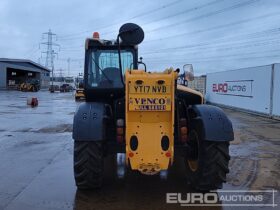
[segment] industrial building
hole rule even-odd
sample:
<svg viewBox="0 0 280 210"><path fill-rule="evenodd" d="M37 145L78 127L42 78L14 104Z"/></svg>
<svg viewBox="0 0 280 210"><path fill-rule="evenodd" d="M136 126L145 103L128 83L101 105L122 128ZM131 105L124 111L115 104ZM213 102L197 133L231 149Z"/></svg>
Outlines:
<svg viewBox="0 0 280 210"><path fill-rule="evenodd" d="M14 59L0 58L0 89L15 89L19 86L18 85L24 82L29 79L36 79L40 81L41 88L47 88L49 87L50 77L50 70L42 66L41 65L30 60L22 59Z"/></svg>
<svg viewBox="0 0 280 210"><path fill-rule="evenodd" d="M189 81L188 83L188 87L189 87L196 90L200 92L204 95L205 95L206 83L206 75L202 75L200 76L195 76L193 81Z"/></svg>

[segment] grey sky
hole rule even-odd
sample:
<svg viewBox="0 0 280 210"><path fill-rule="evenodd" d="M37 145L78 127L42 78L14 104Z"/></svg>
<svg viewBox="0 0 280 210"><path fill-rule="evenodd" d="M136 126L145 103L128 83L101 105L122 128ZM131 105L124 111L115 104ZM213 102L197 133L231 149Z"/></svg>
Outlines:
<svg viewBox="0 0 280 210"><path fill-rule="evenodd" d="M83 71L84 44L85 38L91 36L93 31L99 31L101 38L115 39L119 27L125 22L133 22L142 26L145 32L145 40L139 47L140 54L150 70L162 70L170 66L182 68L184 63L192 63L197 74L280 62L280 0L161 0L154 1L146 0L139 1L123 0L116 1L110 0L50 0L46 1L40 0L0 0L0 57L17 58L27 58L36 61L40 58L40 62L44 65L44 57L41 58L41 52L45 50L43 46L39 49L39 44L42 40L42 34L50 29L57 34L57 42L61 47L58 57L55 61L55 69L63 68L67 74L67 58L71 58L71 72L73 76Z"/></svg>

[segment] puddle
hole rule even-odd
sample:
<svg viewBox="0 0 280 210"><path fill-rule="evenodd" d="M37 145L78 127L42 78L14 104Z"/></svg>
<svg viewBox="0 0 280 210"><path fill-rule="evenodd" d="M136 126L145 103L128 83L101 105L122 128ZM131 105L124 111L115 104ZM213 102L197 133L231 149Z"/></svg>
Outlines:
<svg viewBox="0 0 280 210"><path fill-rule="evenodd" d="M56 126L50 127L45 127L40 129L34 132L41 133L57 133L72 132L72 124L61 124Z"/></svg>
<svg viewBox="0 0 280 210"><path fill-rule="evenodd" d="M234 157L252 157L254 158L259 152L259 147L263 146L264 145L258 142L250 142L250 144L231 144L230 147L230 155Z"/></svg>

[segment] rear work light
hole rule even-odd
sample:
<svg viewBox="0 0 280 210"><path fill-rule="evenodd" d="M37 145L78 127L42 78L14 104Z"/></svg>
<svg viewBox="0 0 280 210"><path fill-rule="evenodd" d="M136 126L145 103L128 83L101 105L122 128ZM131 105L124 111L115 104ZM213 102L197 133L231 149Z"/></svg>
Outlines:
<svg viewBox="0 0 280 210"><path fill-rule="evenodd" d="M181 118L179 122L180 132L180 139L182 143L185 143L186 142L188 138L187 136L188 132L187 123L187 119L185 118Z"/></svg>
<svg viewBox="0 0 280 210"><path fill-rule="evenodd" d="M100 37L99 33L98 32L94 32L93 35L94 40L95 39L99 39Z"/></svg>

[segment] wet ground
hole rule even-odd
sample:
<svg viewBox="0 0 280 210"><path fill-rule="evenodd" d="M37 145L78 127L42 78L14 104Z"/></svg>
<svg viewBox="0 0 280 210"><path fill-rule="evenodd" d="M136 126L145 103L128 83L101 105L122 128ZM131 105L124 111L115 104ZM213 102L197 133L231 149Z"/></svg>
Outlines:
<svg viewBox="0 0 280 210"><path fill-rule="evenodd" d="M185 193L192 192L186 181L184 163L179 158L167 173L155 176L145 176L132 172L128 172L123 175L122 167L117 168L117 157L111 157L106 160L104 187L98 191L85 192L77 191L74 183L72 165L73 142L71 137L72 121L75 110L79 103L75 103L73 93L56 93L52 94L42 91L35 93L25 93L14 91L0 91L0 210L27 210L48 209L59 210L70 209L79 210L102 209L208 209L236 209L236 207L227 206L215 207L182 207L178 204L166 204L166 193L172 192ZM230 172L228 176L228 183L224 186L224 190L278 190L274 196L279 209L280 159L280 121L273 120L266 118L225 109L234 126L235 134L235 140L230 147L231 158L230 165ZM38 96L39 107L33 108L26 105L27 97ZM269 209L272 207L237 207L241 209ZM272 194L264 196L266 203L271 203L273 198ZM123 158L118 155L118 159Z"/></svg>

